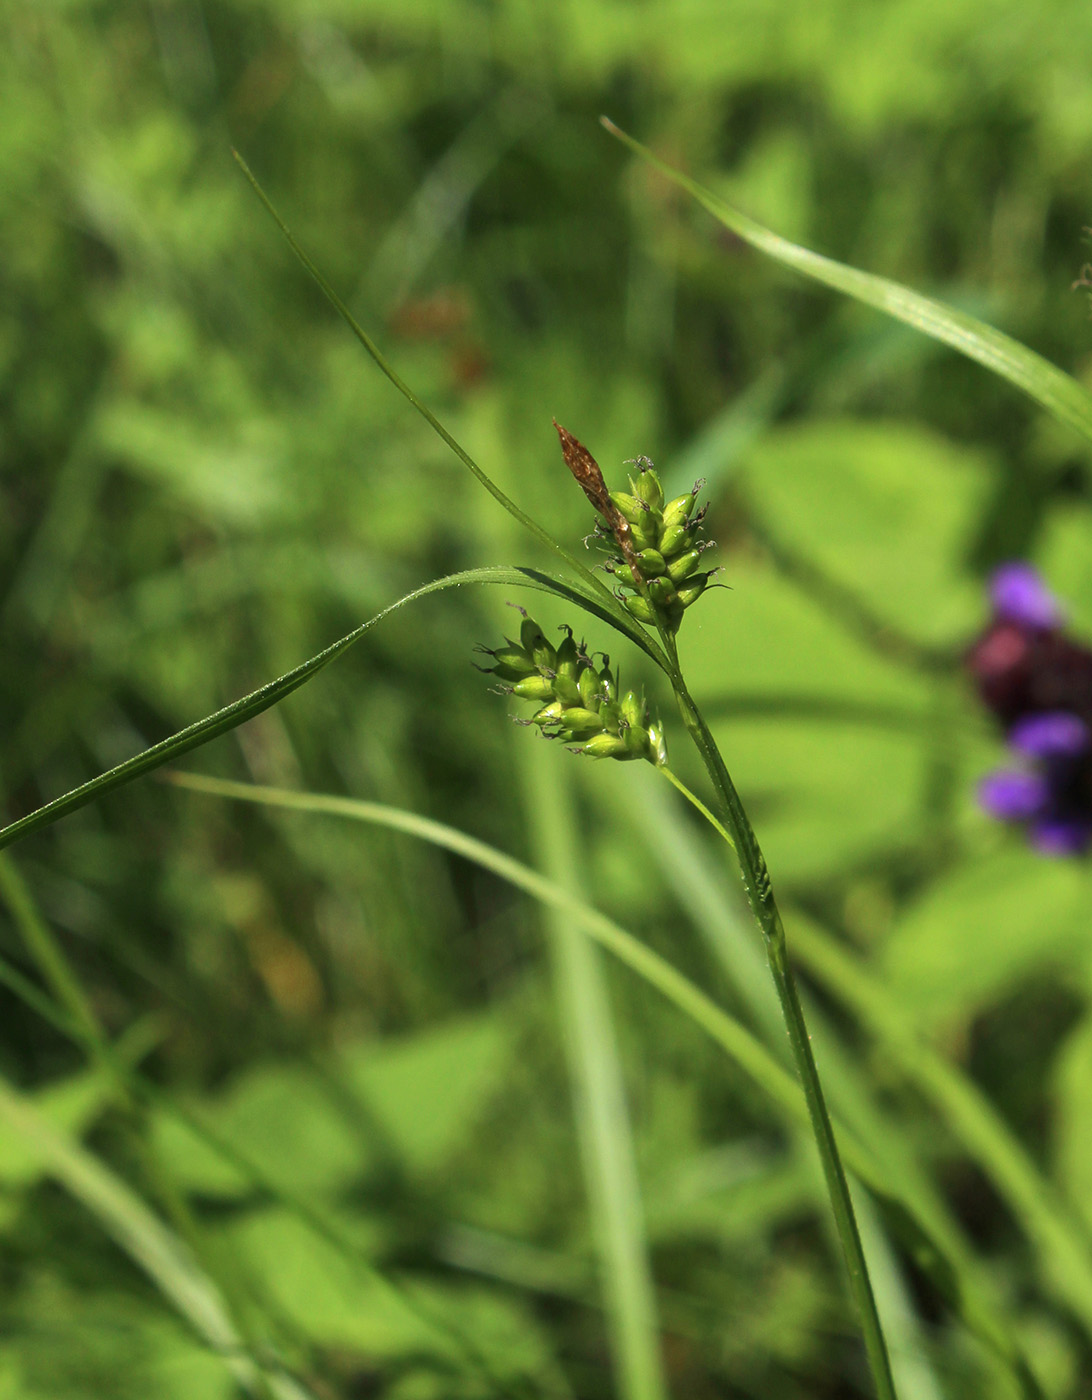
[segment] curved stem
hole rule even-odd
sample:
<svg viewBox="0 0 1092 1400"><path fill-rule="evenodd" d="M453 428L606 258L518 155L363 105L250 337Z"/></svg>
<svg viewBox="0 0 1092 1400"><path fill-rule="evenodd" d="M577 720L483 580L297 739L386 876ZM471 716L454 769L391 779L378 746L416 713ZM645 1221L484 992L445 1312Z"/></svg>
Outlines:
<svg viewBox="0 0 1092 1400"><path fill-rule="evenodd" d="M661 633L672 662L670 675L682 718L712 781L723 822L717 818L670 773L666 774L735 850L749 907L762 935L806 1103L849 1276L850 1289L858 1311L868 1360L879 1400L897 1400L892 1373L849 1190L825 1100L787 950L785 935L762 850L716 743L687 688L679 664L675 639Z"/></svg>

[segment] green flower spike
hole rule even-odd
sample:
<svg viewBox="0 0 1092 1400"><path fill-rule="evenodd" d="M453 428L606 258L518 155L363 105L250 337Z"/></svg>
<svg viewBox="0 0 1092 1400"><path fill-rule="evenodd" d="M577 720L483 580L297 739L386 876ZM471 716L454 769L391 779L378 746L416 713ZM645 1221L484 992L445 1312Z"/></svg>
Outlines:
<svg viewBox="0 0 1092 1400"><path fill-rule="evenodd" d="M597 519L592 537L604 541L619 551L602 566L619 579L618 596L635 619L647 625L662 624L669 633L676 634L686 609L703 593L718 570L699 572L701 555L713 542L699 539L705 508L695 513L693 508L704 481L697 482L691 491L668 502L653 463L643 455L627 463L638 470L629 480L630 491L609 492L596 461L581 443L555 422L567 466L603 519Z"/></svg>
<svg viewBox="0 0 1092 1400"><path fill-rule="evenodd" d="M495 650L479 646L478 651L491 657L494 664L477 668L497 676L502 683L496 689L500 693L535 702L539 708L530 718L516 721L522 725L536 725L546 737L578 741L570 750L594 758L645 759L659 767L667 766L667 752L662 726L650 717L644 698L632 690L621 693L616 675L610 668L609 657L602 653L602 663L598 668L583 643L577 644L571 628L563 625L564 639L555 650L538 625L521 607L517 609L523 617L519 643L506 638L506 645Z"/></svg>

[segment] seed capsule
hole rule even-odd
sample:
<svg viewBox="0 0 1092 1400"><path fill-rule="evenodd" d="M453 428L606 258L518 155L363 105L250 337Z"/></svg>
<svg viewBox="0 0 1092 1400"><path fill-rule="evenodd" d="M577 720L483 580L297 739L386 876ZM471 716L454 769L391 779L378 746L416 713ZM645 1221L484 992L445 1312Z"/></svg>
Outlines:
<svg viewBox="0 0 1092 1400"><path fill-rule="evenodd" d="M691 530L687 525L681 524L665 525L659 541L659 549L665 559L669 559L681 550L689 548L692 542Z"/></svg>
<svg viewBox="0 0 1092 1400"><path fill-rule="evenodd" d="M559 723L563 729L567 729L568 733L575 736L597 734L602 731L603 723L601 715L596 714L594 710L581 710L581 706L574 706L562 711Z"/></svg>
<svg viewBox="0 0 1092 1400"><path fill-rule="evenodd" d="M507 679L516 679L534 672L535 666L529 654L514 644L487 653L494 659L496 673Z"/></svg>
<svg viewBox="0 0 1092 1400"><path fill-rule="evenodd" d="M657 577L664 574L668 569L663 556L658 550L649 548L641 551L637 556L637 561L642 574L647 578Z"/></svg>
<svg viewBox="0 0 1092 1400"><path fill-rule="evenodd" d="M637 551L655 548L659 537L658 519L649 511L643 519L631 528L631 533L634 546Z"/></svg>
<svg viewBox="0 0 1092 1400"><path fill-rule="evenodd" d="M705 574L696 576L683 586L679 591L678 596L683 607L687 608L700 597L707 587L710 581L718 570L712 570Z"/></svg>
<svg viewBox="0 0 1092 1400"><path fill-rule="evenodd" d="M593 666L584 666L578 677L578 686L582 707L593 712L598 712L602 699L601 684L600 679Z"/></svg>
<svg viewBox="0 0 1092 1400"><path fill-rule="evenodd" d="M562 728L572 737L576 738L587 737L601 732L604 727L600 715L592 711L576 707L564 709L559 721Z"/></svg>
<svg viewBox="0 0 1092 1400"><path fill-rule="evenodd" d="M604 729L615 734L619 734L623 724L621 708L617 701L612 699L601 706L599 713Z"/></svg>
<svg viewBox="0 0 1092 1400"><path fill-rule="evenodd" d="M640 473L636 481L631 480L636 495L648 505L654 509L659 510L664 504L664 493L660 479L654 468L650 467Z"/></svg>
<svg viewBox="0 0 1092 1400"><path fill-rule="evenodd" d="M651 607L647 601L639 595L631 595L624 598L624 607L639 621L646 624L654 624L655 616Z"/></svg>
<svg viewBox="0 0 1092 1400"><path fill-rule="evenodd" d="M622 715L626 723L632 727L642 727L644 722L645 710L643 699L639 698L635 692L631 690L626 693L621 702Z"/></svg>
<svg viewBox="0 0 1092 1400"><path fill-rule="evenodd" d="M701 551L695 548L681 555L670 563L667 570L669 576L675 583L679 583L690 575L696 568L700 560Z"/></svg>
<svg viewBox="0 0 1092 1400"><path fill-rule="evenodd" d="M628 752L627 756L635 758L642 758L648 756L649 751L648 732L644 727L632 726L624 731L622 737Z"/></svg>
<svg viewBox="0 0 1092 1400"><path fill-rule="evenodd" d="M557 663L557 652L535 620L529 616L525 616L521 626L520 640L523 650L529 653L535 666L541 670L553 670Z"/></svg>
<svg viewBox="0 0 1092 1400"><path fill-rule="evenodd" d="M657 720L648 725L648 736L649 750L653 763L657 766L667 766L667 752L665 735L662 726Z"/></svg>
<svg viewBox="0 0 1092 1400"><path fill-rule="evenodd" d="M513 693L522 699L532 700L540 702L548 702L554 699L554 683L549 679L540 675L531 675L520 680L513 687Z"/></svg>
<svg viewBox="0 0 1092 1400"><path fill-rule="evenodd" d="M580 705L582 697L577 682L566 676L559 674L552 679L553 694L566 708Z"/></svg>
<svg viewBox="0 0 1092 1400"><path fill-rule="evenodd" d="M557 650L557 658L556 667L559 677L565 677L574 681L577 679L579 667L579 651L571 631L563 640Z"/></svg>
<svg viewBox="0 0 1092 1400"><path fill-rule="evenodd" d="M583 753L593 758L623 758L628 756L625 742L617 736L605 733L601 733L590 739L583 747Z"/></svg>
<svg viewBox="0 0 1092 1400"><path fill-rule="evenodd" d="M653 603L660 606L668 606L674 601L676 594L674 586L669 578L663 577L651 580L649 584L649 594Z"/></svg>
<svg viewBox="0 0 1092 1400"><path fill-rule="evenodd" d="M611 500L621 513L624 518L631 526L638 525L646 512L646 507L640 499L633 495L623 492L611 492L610 496Z"/></svg>
<svg viewBox="0 0 1092 1400"><path fill-rule="evenodd" d="M541 726L555 723L559 721L563 712L561 703L557 700L537 711L530 722Z"/></svg>
<svg viewBox="0 0 1092 1400"><path fill-rule="evenodd" d="M663 514L665 529L685 523L689 518L694 506L697 495L696 490L675 498L664 507Z"/></svg>

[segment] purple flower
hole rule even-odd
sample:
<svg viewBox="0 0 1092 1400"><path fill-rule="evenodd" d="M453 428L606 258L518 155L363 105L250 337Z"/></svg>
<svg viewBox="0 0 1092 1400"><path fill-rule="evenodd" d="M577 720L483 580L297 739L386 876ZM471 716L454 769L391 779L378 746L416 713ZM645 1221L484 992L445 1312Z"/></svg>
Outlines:
<svg viewBox="0 0 1092 1400"><path fill-rule="evenodd" d="M1060 626L1064 620L1064 613L1059 603L1046 587L1036 570L1026 563L1012 562L999 567L992 576L990 592L995 614L998 619L1033 628L1050 629Z"/></svg>
<svg viewBox="0 0 1092 1400"><path fill-rule="evenodd" d="M1090 736L1088 726L1074 714L1064 711L1052 711L1027 716L1016 721L1009 731L1008 742L1016 751L1034 759L1072 759L1088 750Z"/></svg>
<svg viewBox="0 0 1092 1400"><path fill-rule="evenodd" d="M978 793L979 803L988 814L1002 821L1025 821L1037 815L1047 807L1050 795L1049 786L1045 777L1037 773L1022 771L999 771L988 775L979 782Z"/></svg>
<svg viewBox="0 0 1092 1400"><path fill-rule="evenodd" d="M1032 846L1047 855L1073 856L1092 846L1092 649L1063 633L1064 611L1035 570L1025 563L1012 562L997 569L989 585L994 618L968 650L964 661L983 701L996 717L1020 766L988 775L979 785L978 798L983 810L1001 821L1025 823Z"/></svg>

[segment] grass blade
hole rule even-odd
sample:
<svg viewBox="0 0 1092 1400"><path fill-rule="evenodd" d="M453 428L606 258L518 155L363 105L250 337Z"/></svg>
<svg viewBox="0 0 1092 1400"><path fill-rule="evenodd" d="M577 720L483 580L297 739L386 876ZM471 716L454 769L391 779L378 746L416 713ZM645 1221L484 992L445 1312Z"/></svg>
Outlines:
<svg viewBox="0 0 1092 1400"><path fill-rule="evenodd" d="M593 938L702 1028L795 1124L810 1128L810 1116L800 1084L747 1029L663 958L597 910L552 881L500 851L443 823L386 805L344 797L270 788L178 772L167 775L173 784L195 791L294 811L333 815L386 827L430 842L489 870L537 900L568 915ZM900 1221L908 1246L964 1325L1007 1366L1022 1394L1038 1399L1042 1394L1013 1337L1009 1323L995 1311L989 1289L963 1260L952 1257L917 1214L913 1202L902 1199L887 1170L854 1134L840 1129L843 1155L855 1173L884 1206L885 1214Z"/></svg>
<svg viewBox="0 0 1092 1400"><path fill-rule="evenodd" d="M16 1091L5 1078L0 1078L0 1122L36 1148L49 1174L88 1209L104 1229L154 1283L158 1289L193 1329L225 1362L242 1388L252 1395L270 1394L277 1400L311 1400L311 1394L283 1371L266 1371L249 1356L218 1291L197 1264L187 1247L173 1234L130 1187L84 1147L49 1123L34 1105Z"/></svg>
<svg viewBox="0 0 1092 1400"><path fill-rule="evenodd" d="M277 225L296 257L318 286L322 293L381 371L417 411L463 464L504 509L539 541L562 558L570 570L595 594L599 596L607 610L625 618L627 614L610 590L592 571L529 516L503 491L470 455L399 375L297 241L243 158L237 151L233 151L234 158L256 194Z"/></svg>
<svg viewBox="0 0 1092 1400"><path fill-rule="evenodd" d="M536 570L522 567L494 566L474 569L443 577L412 591L309 660L271 682L0 829L0 849L48 825L117 788L214 739L277 704L356 643L378 623L407 603L441 590L473 583L488 583L514 587L524 586L550 592L577 604L637 643L657 664L662 664L653 643L621 607L621 619L581 587Z"/></svg>
<svg viewBox="0 0 1092 1400"><path fill-rule="evenodd" d="M1058 420L1068 424L1084 437L1092 441L1092 396L1075 379L1018 341L982 321L885 278L856 269L802 247L770 231L664 161L605 117L600 120L607 131L674 183L684 189L728 229L758 250L810 277L880 311L949 346L1015 385Z"/></svg>
<svg viewBox="0 0 1092 1400"><path fill-rule="evenodd" d="M622 1400L665 1400L666 1392L659 1343L659 1332L631 1129L617 1042L599 949L584 934L571 916L554 907L545 911L564 1046L569 1065L592 1229L598 1251L612 1348ZM520 746L520 764L526 776L531 837L546 870L560 887L580 891L576 813L567 787L568 769L556 763L545 745Z"/></svg>
<svg viewBox="0 0 1092 1400"><path fill-rule="evenodd" d="M858 1015L899 1065L909 1081L935 1104L951 1131L1009 1205L1014 1220L1038 1251L1043 1280L1064 1298L1092 1337L1092 1240L1078 1216L1070 1210L975 1084L920 1037L902 1008L851 954L842 948L807 916L793 911L793 948L817 981Z"/></svg>

